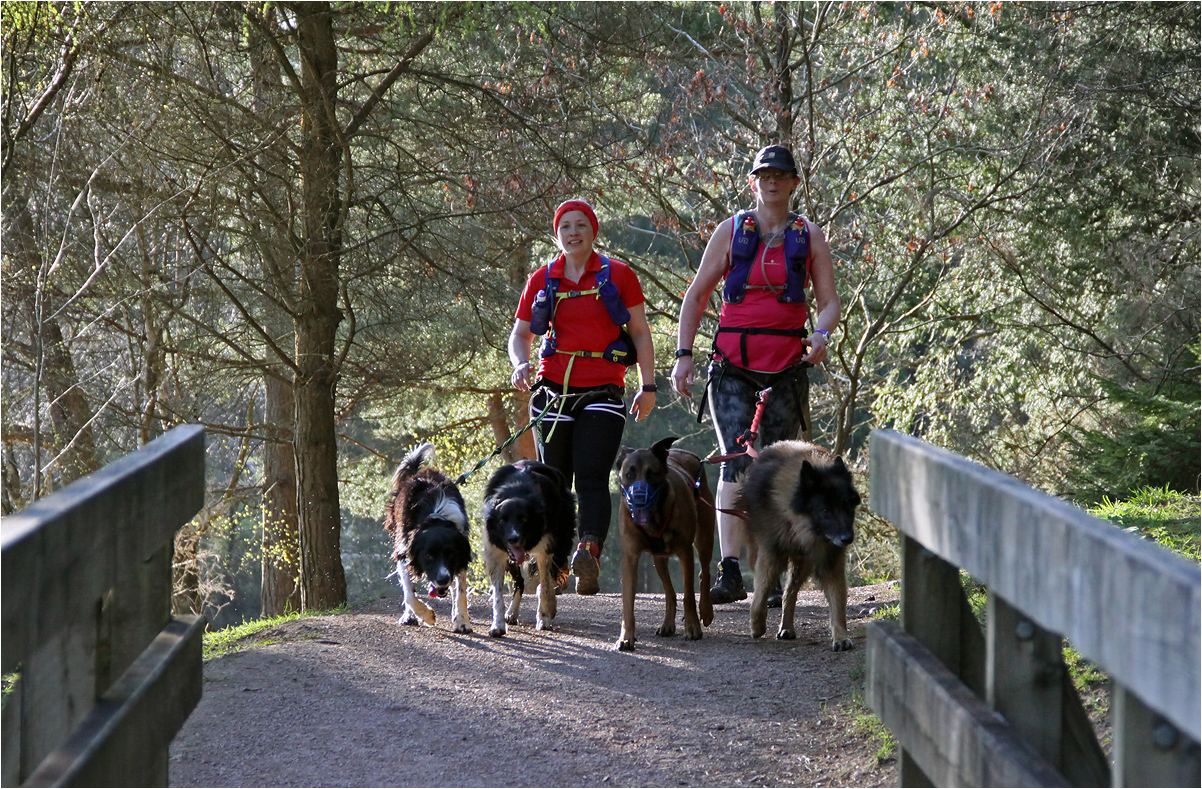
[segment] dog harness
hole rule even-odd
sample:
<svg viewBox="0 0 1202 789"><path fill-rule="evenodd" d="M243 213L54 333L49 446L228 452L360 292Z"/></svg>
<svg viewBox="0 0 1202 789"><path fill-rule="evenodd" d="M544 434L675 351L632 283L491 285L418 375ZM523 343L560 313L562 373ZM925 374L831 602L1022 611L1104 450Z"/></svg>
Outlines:
<svg viewBox="0 0 1202 789"><path fill-rule="evenodd" d="M782 369L778 350L747 340L758 335L801 338L807 337L805 326L807 315L805 290L809 279L809 227L802 217L792 213L785 231L783 247L770 248L762 244L753 212L743 211L735 216L732 233L730 259L722 294L723 302L719 317L719 327L715 336L715 350L742 368L771 372ZM767 266L784 263L784 283L772 284ZM747 300L748 290L770 292L775 298L766 294ZM737 346L723 339L723 334L738 335Z"/></svg>

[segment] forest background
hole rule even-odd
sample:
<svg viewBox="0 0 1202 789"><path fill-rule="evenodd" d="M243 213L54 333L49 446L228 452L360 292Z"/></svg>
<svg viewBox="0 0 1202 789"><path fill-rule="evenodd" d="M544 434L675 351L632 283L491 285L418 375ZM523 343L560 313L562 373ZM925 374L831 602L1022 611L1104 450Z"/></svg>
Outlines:
<svg viewBox="0 0 1202 789"><path fill-rule="evenodd" d="M812 372L813 438L847 456L866 490L867 434L877 426L914 434L1083 505L1155 488L1197 495L1199 479L1199 4L1195 2L245 3L3 3L2 24L3 373L3 513L9 513L188 421L208 427L207 507L176 541L176 610L205 610L219 624L286 610L328 608L381 593L393 584L381 517L392 469L415 442L433 441L444 470L465 472L525 425L526 400L511 388L504 346L522 282L552 254L551 211L566 197L588 198L601 218L600 248L639 271L655 341L661 396L654 416L627 429L626 443L641 446L670 433L704 455L714 448L712 433L667 387L680 300L715 224L752 201L745 176L753 151L775 141L792 147L802 173L795 207L826 231L844 309L829 361ZM891 530L865 514L853 558L853 577L878 581L895 571ZM533 452L528 433L463 485L474 513L487 475L502 461Z"/></svg>

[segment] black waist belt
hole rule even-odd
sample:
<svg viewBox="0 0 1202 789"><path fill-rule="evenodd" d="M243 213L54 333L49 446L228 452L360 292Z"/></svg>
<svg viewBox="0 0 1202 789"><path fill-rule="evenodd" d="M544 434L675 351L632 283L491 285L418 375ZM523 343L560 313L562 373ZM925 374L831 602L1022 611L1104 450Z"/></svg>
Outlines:
<svg viewBox="0 0 1202 789"><path fill-rule="evenodd" d="M805 328L791 329L781 329L746 327L727 327L719 326L716 334L726 333L740 333L740 345L741 365L745 366L749 364L747 353L747 335L755 335L795 336L802 338L808 337L808 333Z"/></svg>

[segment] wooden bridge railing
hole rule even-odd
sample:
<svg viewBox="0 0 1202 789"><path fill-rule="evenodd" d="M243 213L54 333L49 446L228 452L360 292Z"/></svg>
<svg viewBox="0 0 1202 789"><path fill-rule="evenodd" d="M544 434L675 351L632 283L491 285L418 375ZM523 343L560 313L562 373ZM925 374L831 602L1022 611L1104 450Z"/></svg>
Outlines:
<svg viewBox="0 0 1202 789"><path fill-rule="evenodd" d="M1199 786L1200 688L1200 566L1011 478L913 438L881 430L872 435L870 508L902 532L901 626L878 621L869 625L866 697L902 747L901 785L980 786ZM1062 638L1111 676L1112 764L1101 749L1063 662ZM985 632L977 625L960 582L961 569L988 588Z"/></svg>
<svg viewBox="0 0 1202 789"><path fill-rule="evenodd" d="M2 521L2 662L4 675L19 671L14 689L5 700L3 714L3 785L167 786L168 745L201 696L203 617L171 617L173 535L202 507L204 496L204 430L197 426L183 426Z"/></svg>

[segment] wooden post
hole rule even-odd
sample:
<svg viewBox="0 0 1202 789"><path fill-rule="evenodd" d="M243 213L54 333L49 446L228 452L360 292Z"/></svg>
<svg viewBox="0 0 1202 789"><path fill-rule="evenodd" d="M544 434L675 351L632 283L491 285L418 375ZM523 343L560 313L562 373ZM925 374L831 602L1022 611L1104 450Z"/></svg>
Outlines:
<svg viewBox="0 0 1202 789"><path fill-rule="evenodd" d="M984 685L983 669L985 652L984 639L962 587L959 570L903 534L902 545L901 622L904 630L920 642L972 690L982 694ZM902 786L931 786L930 781L903 748L900 760Z"/></svg>
<svg viewBox="0 0 1202 789"><path fill-rule="evenodd" d="M945 626L948 621L959 622L959 604L957 596L961 593L958 570L940 559L916 541L902 534L902 545L900 618L903 629L921 643L945 666L955 673L960 664L960 642L958 628ZM900 747L900 785L904 787L929 787L934 785L906 749Z"/></svg>
<svg viewBox="0 0 1202 789"><path fill-rule="evenodd" d="M1111 696L1112 704L1114 771L1114 787L1195 787L1200 785L1200 756L1199 745L1162 716L1154 712L1137 697L1119 683L1113 683Z"/></svg>
<svg viewBox="0 0 1202 789"><path fill-rule="evenodd" d="M1062 657L1062 638L1044 630L996 595L990 592L987 599L987 621L986 700L990 707L1000 712L1016 731L1044 758L1054 766L1060 763L1062 731L1062 681L1065 670Z"/></svg>

